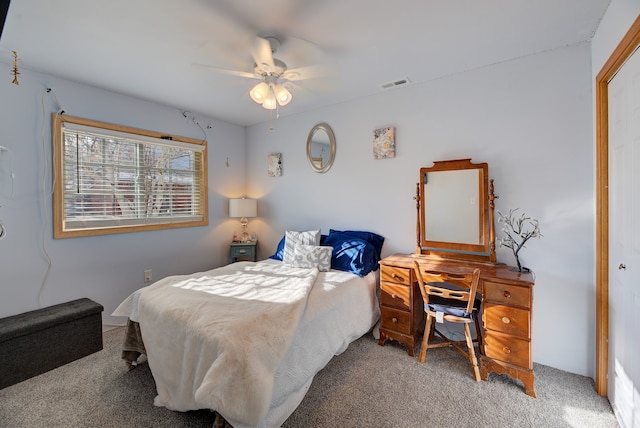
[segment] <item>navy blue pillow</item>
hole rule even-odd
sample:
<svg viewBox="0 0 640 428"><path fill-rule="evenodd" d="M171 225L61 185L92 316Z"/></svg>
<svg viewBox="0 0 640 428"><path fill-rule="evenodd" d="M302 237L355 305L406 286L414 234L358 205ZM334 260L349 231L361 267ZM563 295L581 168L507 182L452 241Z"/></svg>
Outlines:
<svg viewBox="0 0 640 428"><path fill-rule="evenodd" d="M284 256L284 248L286 235L281 238L281 239L278 244L276 251L273 255L269 257L271 259L278 260L282 261Z"/></svg>
<svg viewBox="0 0 640 428"><path fill-rule="evenodd" d="M367 275L369 272L377 270L378 266L378 257L376 248L366 240L340 233L330 233L324 241L323 245L333 247L331 263L332 269L340 270L350 272L362 277Z"/></svg>
<svg viewBox="0 0 640 428"><path fill-rule="evenodd" d="M276 251L273 255L268 258L271 259L278 260L282 261L284 257L284 251L285 241L286 235L284 235L279 242ZM320 244L321 245L325 245L323 244L325 237L326 239L327 235L321 235Z"/></svg>
<svg viewBox="0 0 640 428"><path fill-rule="evenodd" d="M376 250L378 259L379 261L381 258L381 252L382 248L385 238L382 236L372 232L366 231L351 231L353 230L342 231L330 229L330 235L335 233L339 234L343 234L355 237L366 241L373 245Z"/></svg>

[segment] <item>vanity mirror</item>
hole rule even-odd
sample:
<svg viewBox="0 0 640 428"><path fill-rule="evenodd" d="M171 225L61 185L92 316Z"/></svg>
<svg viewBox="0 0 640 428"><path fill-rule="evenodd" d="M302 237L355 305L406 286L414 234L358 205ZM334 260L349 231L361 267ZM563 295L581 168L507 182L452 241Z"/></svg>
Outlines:
<svg viewBox="0 0 640 428"><path fill-rule="evenodd" d="M420 180L416 189L416 206L417 210L416 239L417 253L449 258L495 262L494 200L493 181L488 179L488 163L473 164L470 159L435 161L433 167L420 169Z"/></svg>
<svg viewBox="0 0 640 428"><path fill-rule="evenodd" d="M311 167L315 172L324 173L330 169L334 161L336 150L336 142L334 134L330 126L325 123L321 123L314 126L309 133L307 140L307 157Z"/></svg>

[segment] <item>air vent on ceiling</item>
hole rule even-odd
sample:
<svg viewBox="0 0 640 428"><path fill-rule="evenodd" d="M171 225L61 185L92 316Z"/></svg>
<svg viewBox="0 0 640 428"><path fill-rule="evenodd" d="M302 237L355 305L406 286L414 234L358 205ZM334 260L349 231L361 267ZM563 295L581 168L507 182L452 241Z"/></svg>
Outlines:
<svg viewBox="0 0 640 428"><path fill-rule="evenodd" d="M380 85L381 90L386 90L397 87L405 85L411 82L410 81L407 77L401 79L385 83Z"/></svg>

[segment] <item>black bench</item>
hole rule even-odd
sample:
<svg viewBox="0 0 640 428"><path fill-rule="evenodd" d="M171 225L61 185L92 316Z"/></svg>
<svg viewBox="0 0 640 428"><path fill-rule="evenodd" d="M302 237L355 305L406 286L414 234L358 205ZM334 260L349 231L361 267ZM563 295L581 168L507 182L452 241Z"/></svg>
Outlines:
<svg viewBox="0 0 640 428"><path fill-rule="evenodd" d="M102 316L103 306L87 298L67 302L0 319L0 389L33 377L103 349L102 334Z"/></svg>

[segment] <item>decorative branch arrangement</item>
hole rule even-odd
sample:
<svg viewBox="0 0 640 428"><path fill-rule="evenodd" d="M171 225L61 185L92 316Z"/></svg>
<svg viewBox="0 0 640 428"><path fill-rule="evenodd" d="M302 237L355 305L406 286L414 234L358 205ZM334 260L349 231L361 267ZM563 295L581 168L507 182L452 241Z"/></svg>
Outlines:
<svg viewBox="0 0 640 428"><path fill-rule="evenodd" d="M519 218L516 217L516 212L518 208L510 209L508 215L504 215L498 210L498 223L504 223L502 230L506 237L499 238L500 247L510 248L514 254L519 272L528 272L529 268L522 267L519 258L519 252L524 246L526 242L532 238L540 238L543 236L540 232L538 220L530 217L527 217L525 213L521 214Z"/></svg>

